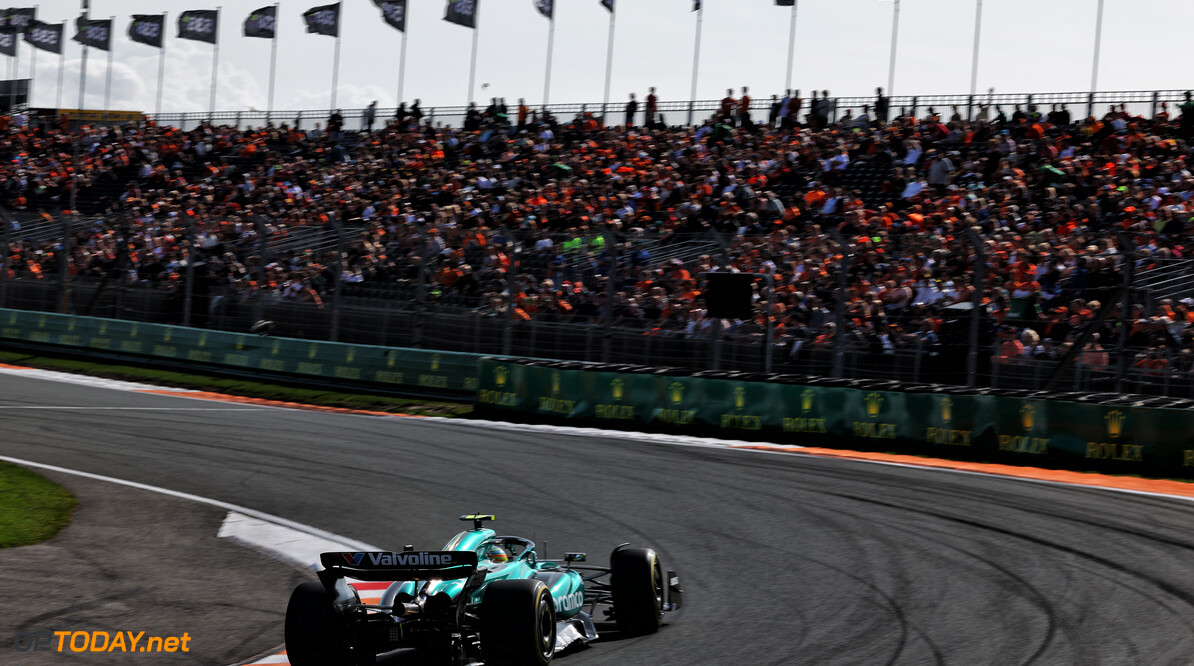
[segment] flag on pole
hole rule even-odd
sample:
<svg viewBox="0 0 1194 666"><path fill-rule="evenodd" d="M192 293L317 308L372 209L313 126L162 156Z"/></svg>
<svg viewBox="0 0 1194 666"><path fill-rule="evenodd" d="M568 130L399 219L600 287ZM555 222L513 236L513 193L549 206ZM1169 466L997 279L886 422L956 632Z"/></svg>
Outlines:
<svg viewBox="0 0 1194 666"><path fill-rule="evenodd" d="M448 0L444 20L469 28L476 28L476 13L478 0Z"/></svg>
<svg viewBox="0 0 1194 666"><path fill-rule="evenodd" d="M276 6L268 6L257 10L250 14L245 21L243 26L244 36L271 39L275 38L276 16Z"/></svg>
<svg viewBox="0 0 1194 666"><path fill-rule="evenodd" d="M165 15L133 15L129 26L128 35L131 41L141 43L162 49Z"/></svg>
<svg viewBox="0 0 1194 666"><path fill-rule="evenodd" d="M205 42L213 44L217 44L218 10L192 10L183 12L179 17L178 28L178 38Z"/></svg>
<svg viewBox="0 0 1194 666"><path fill-rule="evenodd" d="M0 54L12 57L15 57L17 53L17 35L13 32L4 30L0 32Z"/></svg>
<svg viewBox="0 0 1194 666"><path fill-rule="evenodd" d="M313 7L303 14L307 33L311 33L339 37L339 20L340 2L335 4Z"/></svg>
<svg viewBox="0 0 1194 666"><path fill-rule="evenodd" d="M550 20L554 20L554 0L534 0L536 8L541 14Z"/></svg>
<svg viewBox="0 0 1194 666"><path fill-rule="evenodd" d="M385 22L399 31L405 33L406 29L407 0L373 0L381 11Z"/></svg>
<svg viewBox="0 0 1194 666"><path fill-rule="evenodd" d="M694 0L694 6L692 11L697 12L695 11L700 11L702 7L702 0Z"/></svg>
<svg viewBox="0 0 1194 666"><path fill-rule="evenodd" d="M112 19L90 19L80 16L76 21L77 34L72 39L86 46L107 51L111 51L111 37Z"/></svg>
<svg viewBox="0 0 1194 666"><path fill-rule="evenodd" d="M795 6L795 0L776 0L776 6L786 6L788 7Z"/></svg>
<svg viewBox="0 0 1194 666"><path fill-rule="evenodd" d="M33 20L26 29L24 35L24 40L36 48L58 54L62 54L62 41L65 22L53 24L37 20Z"/></svg>
<svg viewBox="0 0 1194 666"><path fill-rule="evenodd" d="M601 0L601 4L608 10L611 12L615 12L615 0Z"/></svg>
<svg viewBox="0 0 1194 666"><path fill-rule="evenodd" d="M3 21L2 25L4 30L23 34L25 30L29 27L36 17L36 8L10 8L2 11Z"/></svg>

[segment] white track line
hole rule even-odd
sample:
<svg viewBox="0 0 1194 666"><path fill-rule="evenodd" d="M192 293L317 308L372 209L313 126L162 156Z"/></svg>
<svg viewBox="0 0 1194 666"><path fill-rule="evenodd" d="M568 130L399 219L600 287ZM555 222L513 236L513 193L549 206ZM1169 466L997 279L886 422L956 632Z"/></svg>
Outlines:
<svg viewBox="0 0 1194 666"><path fill-rule="evenodd" d="M178 498L224 509L261 522L274 526L273 540L283 533L277 528L287 528L292 534L285 552L274 552L285 560L294 561L293 554L299 548L322 547L332 543L334 550L367 551L379 551L383 549L311 526L238 505L209 498L141 483L7 456L0 456L0 460L15 464L107 482ZM268 549L266 540L253 545ZM298 546L306 539L308 546ZM309 561L304 564L309 566L314 563Z"/></svg>

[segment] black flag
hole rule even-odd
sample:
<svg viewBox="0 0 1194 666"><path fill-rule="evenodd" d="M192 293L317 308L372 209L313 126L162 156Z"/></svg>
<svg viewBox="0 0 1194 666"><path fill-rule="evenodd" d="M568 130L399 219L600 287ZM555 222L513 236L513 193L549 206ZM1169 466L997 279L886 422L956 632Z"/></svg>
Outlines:
<svg viewBox="0 0 1194 666"><path fill-rule="evenodd" d="M701 9L702 1L700 0L694 0L694 6L692 11L700 11Z"/></svg>
<svg viewBox="0 0 1194 666"><path fill-rule="evenodd" d="M87 19L81 16L76 21L77 32L73 40L87 46L107 51L111 51L111 37L112 19Z"/></svg>
<svg viewBox="0 0 1194 666"><path fill-rule="evenodd" d="M217 43L218 10L192 10L183 12L179 17L178 28L178 37L182 39L196 40L213 44Z"/></svg>
<svg viewBox="0 0 1194 666"><path fill-rule="evenodd" d="M273 39L276 34L275 30L276 22L276 6L269 6L257 10L250 14L244 23L244 36L249 37L255 37Z"/></svg>
<svg viewBox="0 0 1194 666"><path fill-rule="evenodd" d="M338 37L339 29L339 19L340 3L314 7L303 14L307 32L317 34Z"/></svg>
<svg viewBox="0 0 1194 666"><path fill-rule="evenodd" d="M131 41L141 43L155 47L161 48L163 44L164 23L165 15L133 15L129 26L128 35Z"/></svg>
<svg viewBox="0 0 1194 666"><path fill-rule="evenodd" d="M17 35L13 32L5 30L0 32L0 54L12 57L16 56L17 50Z"/></svg>
<svg viewBox="0 0 1194 666"><path fill-rule="evenodd" d="M406 20L407 0L374 0L374 2L382 12L383 18L388 24L401 32L405 32L406 24Z"/></svg>
<svg viewBox="0 0 1194 666"><path fill-rule="evenodd" d="M534 0L536 8L542 15L550 19L554 19L554 0Z"/></svg>
<svg viewBox="0 0 1194 666"><path fill-rule="evenodd" d="M789 6L787 7L795 6L795 0L776 0L776 5L779 6Z"/></svg>
<svg viewBox="0 0 1194 666"><path fill-rule="evenodd" d="M43 22L35 19L27 27L24 34L24 40L34 47L57 54L61 54L64 28L65 22L53 24Z"/></svg>
<svg viewBox="0 0 1194 666"><path fill-rule="evenodd" d="M611 12L615 12L615 0L601 0L601 4L608 10Z"/></svg>
<svg viewBox="0 0 1194 666"><path fill-rule="evenodd" d="M479 0L448 0L444 20L470 28L476 28L476 13Z"/></svg>
<svg viewBox="0 0 1194 666"><path fill-rule="evenodd" d="M36 8L10 8L3 11L3 29L9 31L16 33L23 33L32 23L36 17Z"/></svg>

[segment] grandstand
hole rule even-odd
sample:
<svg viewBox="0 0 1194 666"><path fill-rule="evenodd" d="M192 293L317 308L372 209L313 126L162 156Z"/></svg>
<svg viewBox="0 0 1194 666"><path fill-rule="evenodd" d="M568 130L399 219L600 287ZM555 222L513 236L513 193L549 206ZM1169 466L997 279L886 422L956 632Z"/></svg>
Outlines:
<svg viewBox="0 0 1194 666"><path fill-rule="evenodd" d="M1194 105L1169 108L1186 97L1177 91L1120 93L893 98L891 123L860 117L873 98L839 98L826 122L798 117L792 128L767 124L770 106L756 101L753 127L716 117L713 102L663 104L664 118L696 110L702 125L629 128L603 125L600 105L556 105L549 119L517 127L489 114L474 133L454 128L464 109L429 110L423 126L392 123L374 133L347 131L335 139L315 129L316 116L290 113L268 125L259 113L163 115L137 125L72 131L49 124L9 130L3 144L6 265L0 284L0 306L248 331L254 321L271 319L279 336L608 362L1010 387L1132 392L1189 397L1194 360L1194 269L1187 244L1194 205L1194 176L1188 168ZM775 295L757 286L752 319L715 321L706 316L703 272L768 273L777 282ZM1064 103L1089 113L1061 114Z"/></svg>

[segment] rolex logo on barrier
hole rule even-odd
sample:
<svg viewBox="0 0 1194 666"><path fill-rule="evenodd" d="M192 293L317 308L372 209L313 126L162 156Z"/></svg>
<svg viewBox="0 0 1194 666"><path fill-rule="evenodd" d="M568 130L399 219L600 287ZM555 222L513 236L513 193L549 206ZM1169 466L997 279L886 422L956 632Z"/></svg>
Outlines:
<svg viewBox="0 0 1194 666"><path fill-rule="evenodd" d="M551 397L539 397L539 407L540 411L567 416L571 416L576 406L576 401L561 398L562 388L561 377L559 371L553 371L551 377Z"/></svg>
<svg viewBox="0 0 1194 666"><path fill-rule="evenodd" d="M424 387L445 389L448 388L448 376L437 374L439 367L441 358L441 354L433 354L430 359L430 368L428 373L419 374L418 385Z"/></svg>
<svg viewBox="0 0 1194 666"><path fill-rule="evenodd" d="M815 395L815 391L810 388L803 391L801 395L801 406L802 412L810 412L812 409Z"/></svg>
<svg viewBox="0 0 1194 666"><path fill-rule="evenodd" d="M896 433L896 424L892 423L873 422L880 416L885 398L881 393L873 392L862 397L867 417L873 421L854 421L852 425L853 436L868 439L895 439Z"/></svg>
<svg viewBox="0 0 1194 666"><path fill-rule="evenodd" d="M954 402L950 397L946 396L940 400L940 409L941 427L926 426L925 441L931 444L957 446L970 446L972 431L963 429L954 429L950 427L953 416L952 409Z"/></svg>
<svg viewBox="0 0 1194 666"><path fill-rule="evenodd" d="M594 406L596 418L601 419L633 420L636 418L634 405L619 404L626 398L626 381L620 377L615 377L610 383L610 391L614 404L598 404Z"/></svg>
<svg viewBox="0 0 1194 666"><path fill-rule="evenodd" d="M1122 435L1123 427L1126 417L1122 411L1118 410L1113 410L1106 415L1105 419L1108 435L1111 439L1117 439Z"/></svg>
<svg viewBox="0 0 1194 666"><path fill-rule="evenodd" d="M481 389L478 393L478 399L479 403L508 407L516 407L518 403L518 398L517 394L503 390L506 386L509 380L510 368L505 365L498 365L493 370L493 379L496 390Z"/></svg>
<svg viewBox="0 0 1194 666"><path fill-rule="evenodd" d="M683 401L684 392L686 387L682 382L673 382L667 386L670 399L673 405L680 405Z"/></svg>
<svg viewBox="0 0 1194 666"><path fill-rule="evenodd" d="M816 418L810 414L813 410L816 391L807 387L800 395L801 417L783 417L782 422L783 431L793 433L806 433L827 434L826 422L825 418Z"/></svg>
<svg viewBox="0 0 1194 666"><path fill-rule="evenodd" d="M864 400L866 408L867 416L870 418L876 418L880 413L884 399L882 395L878 393L870 393L865 396Z"/></svg>
<svg viewBox="0 0 1194 666"><path fill-rule="evenodd" d="M1035 423L1035 407L1032 405L1027 403L1022 406L1020 412L1022 425L1025 432L1030 432L1033 430Z"/></svg>
<svg viewBox="0 0 1194 666"><path fill-rule="evenodd" d="M1121 410L1116 409L1107 413L1104 417L1108 437L1113 442L1087 442L1086 458L1122 462L1129 462L1142 463L1144 445L1129 444L1116 441L1124 436L1127 414ZM1189 457L1189 450L1185 455Z"/></svg>
<svg viewBox="0 0 1194 666"><path fill-rule="evenodd" d="M746 388L740 385L733 388L734 413L720 414L720 427L756 431L762 429L762 416L742 414L746 404Z"/></svg>
<svg viewBox="0 0 1194 666"><path fill-rule="evenodd" d="M1037 407L1030 403L1024 403L1019 411L1020 424L1024 434L1020 435L1000 434L998 438L1000 451L1038 455L1047 453L1049 438L1033 436L1034 431L1038 425L1036 414Z"/></svg>
<svg viewBox="0 0 1194 666"><path fill-rule="evenodd" d="M686 385L678 381L673 381L666 386L667 397L673 408L661 409L658 412L657 418L660 422L683 425L690 425L695 422L696 410L691 408L687 410L678 408L683 402Z"/></svg>

